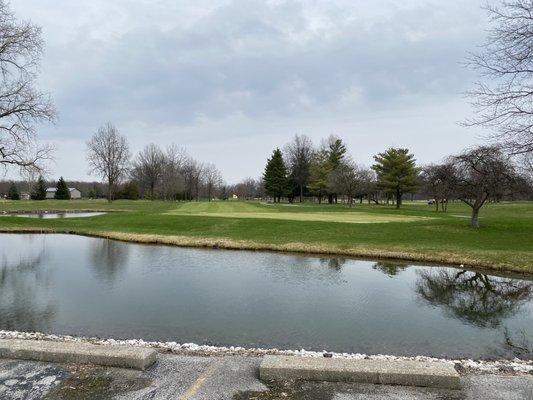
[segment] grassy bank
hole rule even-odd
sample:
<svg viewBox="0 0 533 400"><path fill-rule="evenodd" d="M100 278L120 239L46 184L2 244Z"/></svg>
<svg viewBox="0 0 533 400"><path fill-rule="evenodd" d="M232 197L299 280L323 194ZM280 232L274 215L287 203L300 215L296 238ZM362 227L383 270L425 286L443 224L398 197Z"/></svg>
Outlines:
<svg viewBox="0 0 533 400"><path fill-rule="evenodd" d="M408 203L399 211L390 206L358 205L351 209L341 205L272 205L240 202L186 203L138 201L119 201L109 204L104 201L6 201L0 203L0 211L77 210L116 211L105 215L88 218L54 219L34 219L4 216L0 218L0 231L40 230L97 235L132 241L190 246L214 246L230 248L300 251L358 256L383 257L474 266L533 273L533 203L513 203L491 204L481 211L481 229L475 230L468 225L469 208L461 204L450 204L448 213L436 213L433 208L422 203Z"/></svg>

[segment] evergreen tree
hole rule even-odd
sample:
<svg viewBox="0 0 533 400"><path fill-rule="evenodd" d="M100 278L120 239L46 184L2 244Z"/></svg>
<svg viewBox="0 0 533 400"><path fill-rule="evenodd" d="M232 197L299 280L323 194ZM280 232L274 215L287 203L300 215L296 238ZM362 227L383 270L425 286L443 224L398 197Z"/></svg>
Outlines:
<svg viewBox="0 0 533 400"><path fill-rule="evenodd" d="M11 182L8 193L8 198L11 200L20 200L20 195L17 187L15 183L13 182Z"/></svg>
<svg viewBox="0 0 533 400"><path fill-rule="evenodd" d="M372 167L377 174L378 183L378 187L389 194L394 194L396 201L396 208L400 208L403 194L415 191L418 187L418 172L413 155L409 153L408 149L394 148L390 148L384 152L374 156L375 163Z"/></svg>
<svg viewBox="0 0 533 400"><path fill-rule="evenodd" d="M70 192L65 181L64 181L63 177L60 177L59 181L57 182L56 191L54 197L57 200L69 200L70 198Z"/></svg>
<svg viewBox="0 0 533 400"><path fill-rule="evenodd" d="M139 199L139 188L135 181L130 181L126 183L125 183L122 189L119 194L119 197L123 199L135 200Z"/></svg>
<svg viewBox="0 0 533 400"><path fill-rule="evenodd" d="M265 188L267 194L274 197L274 202L280 202L282 196L286 195L289 189L289 184L287 176L287 169L281 152L279 148L276 148L273 153L271 158L268 159L263 176Z"/></svg>
<svg viewBox="0 0 533 400"><path fill-rule="evenodd" d="M344 159L347 151L346 147L340 138L331 137L330 142L328 148L328 161L330 165L331 170L336 169L341 163Z"/></svg>
<svg viewBox="0 0 533 400"><path fill-rule="evenodd" d="M41 176L40 176L32 190L32 192L30 196L32 200L45 200L46 198L46 185L43 177Z"/></svg>
<svg viewBox="0 0 533 400"><path fill-rule="evenodd" d="M322 201L323 196L328 195L328 180L330 172L330 165L328 157L328 153L325 151L318 151L313 158L310 168L310 177L309 188L312 193L317 196L320 204Z"/></svg>

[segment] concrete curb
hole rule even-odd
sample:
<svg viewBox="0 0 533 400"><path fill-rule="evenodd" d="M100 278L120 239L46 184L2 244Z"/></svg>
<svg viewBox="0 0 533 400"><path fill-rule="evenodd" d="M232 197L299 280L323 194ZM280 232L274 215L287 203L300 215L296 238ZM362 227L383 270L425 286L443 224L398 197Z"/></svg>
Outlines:
<svg viewBox="0 0 533 400"><path fill-rule="evenodd" d="M452 364L444 363L417 361L364 360L332 358L314 358L287 356L274 356L266 355L260 366L260 378L266 380L275 380L282 381L299 379L303 380L341 382L349 382L431 387L450 389L460 389L460 377Z"/></svg>
<svg viewBox="0 0 533 400"><path fill-rule="evenodd" d="M153 364L156 360L156 351L152 349L146 348L122 346L113 346L97 345L79 342L60 342L32 340L0 339L0 358L20 359L50 362L92 364L117 367L130 368L144 370Z"/></svg>

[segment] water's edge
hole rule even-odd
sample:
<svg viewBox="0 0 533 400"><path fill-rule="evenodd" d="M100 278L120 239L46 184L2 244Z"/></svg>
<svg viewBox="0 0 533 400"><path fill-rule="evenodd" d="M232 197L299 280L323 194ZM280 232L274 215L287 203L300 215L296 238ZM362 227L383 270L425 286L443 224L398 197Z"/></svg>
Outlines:
<svg viewBox="0 0 533 400"><path fill-rule="evenodd" d="M479 272L486 272L497 276L533 279L533 272L524 271L522 268L510 265L494 264L462 257L458 255L449 255L421 253L410 253L373 248L363 249L354 248L348 249L342 249L328 246L308 245L301 243L288 243L281 245L261 243L220 238L199 238L184 236L115 232L74 230L70 229L42 228L18 228L0 228L0 234L65 234L107 239L123 242L150 245L159 245L189 248L201 248L225 250L263 251L276 253L317 256L344 256L356 260L380 260L409 262L431 266L438 266L459 269L466 269Z"/></svg>
<svg viewBox="0 0 533 400"><path fill-rule="evenodd" d="M187 343L147 341L140 339L129 339L125 340L111 339L104 339L96 337L79 337L68 335L47 334L39 332L25 332L0 330L0 339L43 340L61 342L82 342L101 345L147 347L155 349L161 352L169 352L175 354L203 356L230 356L235 355L239 356L260 357L266 355L283 355L307 357L322 357L326 354L334 358L384 360L409 360L433 362L442 362L453 364L459 372L482 373L494 373L533 374L533 360L529 361L516 358L512 360L501 359L497 360L446 359L424 356L416 356L412 357L376 354L372 355L357 353L346 353L309 351L304 349L296 350L288 350L256 348L245 348L236 346L224 347Z"/></svg>

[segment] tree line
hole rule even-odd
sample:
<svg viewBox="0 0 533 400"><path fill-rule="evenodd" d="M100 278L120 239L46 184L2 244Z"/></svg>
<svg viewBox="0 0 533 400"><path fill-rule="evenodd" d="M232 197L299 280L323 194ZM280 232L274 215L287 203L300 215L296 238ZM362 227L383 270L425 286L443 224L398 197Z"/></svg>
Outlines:
<svg viewBox="0 0 533 400"><path fill-rule="evenodd" d="M347 152L346 144L339 137L330 136L315 148L310 138L304 135L297 135L281 150L276 147L268 160L262 177L265 193L275 202L279 202L285 197L290 203L298 199L301 203L305 197L313 197L319 204L325 200L329 203L337 203L340 198L351 207L357 198L362 202L364 198L375 203L394 201L396 208L400 208L405 195L418 193L428 197L435 203L437 211L446 211L448 202L455 200L462 201L472 209L471 224L475 227L479 227L479 210L488 201L499 201L504 199L527 198L532 192L531 157L525 158L526 162L519 164L498 145L479 146L448 157L442 163L423 166L418 166L413 154L404 148L390 148L374 156L374 164L370 167L358 166Z"/></svg>

